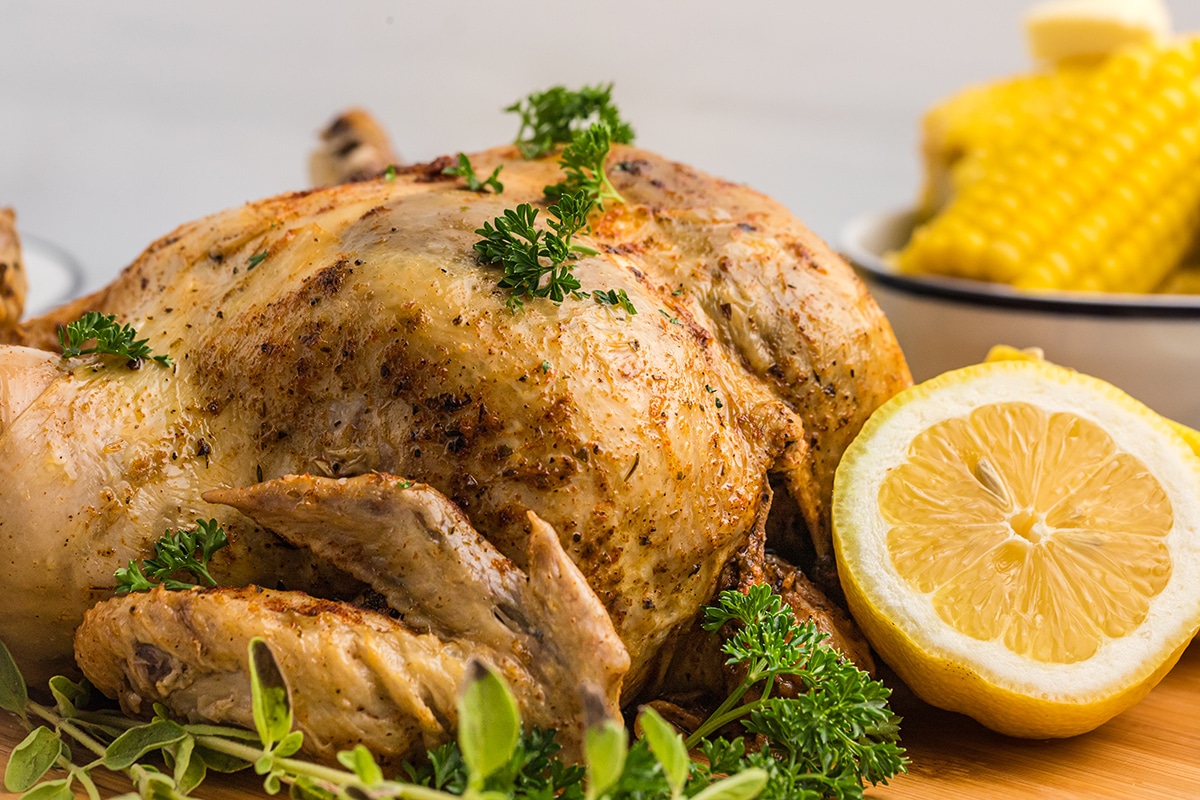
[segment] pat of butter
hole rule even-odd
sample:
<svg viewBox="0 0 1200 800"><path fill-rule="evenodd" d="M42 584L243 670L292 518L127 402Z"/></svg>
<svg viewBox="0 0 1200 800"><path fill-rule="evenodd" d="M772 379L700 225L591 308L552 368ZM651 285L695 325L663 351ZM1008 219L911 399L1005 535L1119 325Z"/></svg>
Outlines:
<svg viewBox="0 0 1200 800"><path fill-rule="evenodd" d="M1059 62L1072 59L1103 56L1124 45L1165 39L1170 33L1169 14L1162 0L1049 0L1033 7L1025 17L1026 35L1034 58L1040 61Z"/></svg>

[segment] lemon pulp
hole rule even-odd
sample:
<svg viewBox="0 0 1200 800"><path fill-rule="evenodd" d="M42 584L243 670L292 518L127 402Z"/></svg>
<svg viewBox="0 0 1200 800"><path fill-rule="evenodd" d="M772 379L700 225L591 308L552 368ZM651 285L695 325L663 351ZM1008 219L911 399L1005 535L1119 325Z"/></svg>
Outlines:
<svg viewBox="0 0 1200 800"><path fill-rule="evenodd" d="M907 461L888 473L879 490L879 507L888 524L887 551L896 570L914 590L928 595L940 619L962 633L975 639L1000 641L1013 652L1041 662L1071 663L1092 657L1107 638L1128 635L1144 622L1151 601L1169 582L1172 562L1164 540L1174 524L1171 505L1163 488L1139 459L1117 450L1110 436L1098 425L1070 412L1050 413L1024 402L983 405L969 414L935 424L912 440Z"/></svg>

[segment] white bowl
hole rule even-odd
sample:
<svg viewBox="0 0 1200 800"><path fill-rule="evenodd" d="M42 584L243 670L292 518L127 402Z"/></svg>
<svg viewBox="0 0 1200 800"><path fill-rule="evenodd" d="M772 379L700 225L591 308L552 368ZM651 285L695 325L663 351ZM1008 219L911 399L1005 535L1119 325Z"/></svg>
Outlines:
<svg viewBox="0 0 1200 800"><path fill-rule="evenodd" d="M851 222L843 231L843 251L867 282L871 292L891 322L917 382L951 369L980 362L993 344L1042 348L1047 359L1113 383L1160 413L1192 427L1200 427L1200 295L1150 295L1023 292L1001 285L938 277L917 277L898 274L884 256L904 246L913 229L913 213L905 211L867 215Z"/></svg>

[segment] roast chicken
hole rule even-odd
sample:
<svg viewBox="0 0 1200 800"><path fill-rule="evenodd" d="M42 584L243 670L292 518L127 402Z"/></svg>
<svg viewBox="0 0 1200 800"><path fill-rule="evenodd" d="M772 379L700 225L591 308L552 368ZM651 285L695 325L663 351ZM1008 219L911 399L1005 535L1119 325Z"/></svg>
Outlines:
<svg viewBox="0 0 1200 800"><path fill-rule="evenodd" d="M833 473L840 455L872 410L910 382L909 372L885 318L847 265L780 205L751 190L629 146L613 146L607 169L624 201L593 212L575 272L586 291L625 290L636 312L583 297L528 298L514 310L497 268L478 259L476 228L522 202L545 208L544 187L561 179L554 155L527 161L511 146L471 155L480 175L502 166L503 194L472 192L442 170L449 158L326 188L281 195L189 223L154 243L107 288L8 330L0 354L0 635L32 682L74 669L74 645L84 674L134 712L160 702L187 718L248 722L246 642L264 635L292 684L300 723L321 755L362 740L385 757L404 757L453 735L455 694L472 658L489 663L511 682L527 721L571 730L585 702L599 701L608 712L671 686L670 665L691 656L697 612L736 571L762 569L764 535L778 583L799 564L825 586L832 573L829 510ZM114 570L151 553L158 536L210 517L222 522L232 542L213 559L212 574L226 588L113 596ZM173 366L103 356L59 357L56 328L92 309L132 324Z"/></svg>

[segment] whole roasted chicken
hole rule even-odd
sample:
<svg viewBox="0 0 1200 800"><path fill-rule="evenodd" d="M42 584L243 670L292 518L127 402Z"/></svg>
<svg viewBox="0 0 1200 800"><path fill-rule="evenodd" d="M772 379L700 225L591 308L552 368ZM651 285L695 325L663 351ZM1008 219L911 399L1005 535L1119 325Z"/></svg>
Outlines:
<svg viewBox="0 0 1200 800"><path fill-rule="evenodd" d="M528 722L570 729L581 718L581 689L610 712L664 685L702 607L734 568L761 573L763 542L818 573L830 566L829 499L837 459L871 411L910 381L907 367L884 317L849 268L786 210L762 195L630 146L613 146L607 169L623 200L593 212L574 271L585 291L625 290L633 309L573 296L560 303L535 297L512 309L498 269L479 260L476 229L521 202L545 207L544 188L562 177L554 156L527 161L508 146L470 156L480 175L502 165L503 194L474 192L443 171L448 159L322 189L285 194L187 224L153 244L107 288L8 331L0 356L0 635L33 681L71 668L74 643L84 674L136 712L157 701L192 719L249 722L246 642L264 635L291 683L299 721L318 754L364 739L383 756L403 756L453 735L455 695L471 658L485 660L510 680ZM212 517L222 521L231 541L211 567L223 589L113 596L114 570L150 553L160 534ZM55 329L93 309L132 324L173 366L96 356L62 359ZM770 560L776 580L804 580L787 562Z"/></svg>

